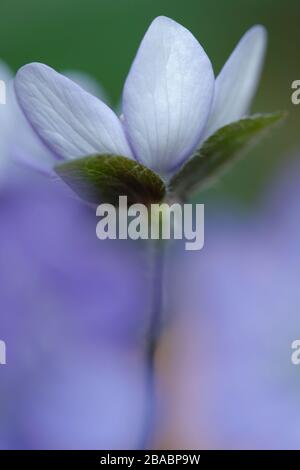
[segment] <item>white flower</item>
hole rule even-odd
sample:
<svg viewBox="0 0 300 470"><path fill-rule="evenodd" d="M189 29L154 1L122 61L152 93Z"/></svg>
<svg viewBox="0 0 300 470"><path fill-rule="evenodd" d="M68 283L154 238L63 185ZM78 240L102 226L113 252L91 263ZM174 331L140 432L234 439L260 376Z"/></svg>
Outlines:
<svg viewBox="0 0 300 470"><path fill-rule="evenodd" d="M262 26L255 26L246 33L215 80L210 60L199 43L187 29L170 19L158 16L151 24L141 44L126 81L123 92L122 120L118 117L107 105L46 65L35 63L24 66L18 73L15 82L18 99L28 120L56 157L56 162L97 154L113 154L135 159L167 179L181 164L191 156L203 140L219 128L244 116L247 112L258 83L266 45L266 32Z"/></svg>

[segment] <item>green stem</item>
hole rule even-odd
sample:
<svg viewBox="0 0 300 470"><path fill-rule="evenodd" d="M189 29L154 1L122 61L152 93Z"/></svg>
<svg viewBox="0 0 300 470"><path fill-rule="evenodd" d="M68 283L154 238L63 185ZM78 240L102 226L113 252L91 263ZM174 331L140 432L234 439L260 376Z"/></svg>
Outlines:
<svg viewBox="0 0 300 470"><path fill-rule="evenodd" d="M163 318L163 309L164 297L163 299L164 284L163 280L164 276L164 243L158 240L151 243L152 280L153 282L153 293L152 297L153 301L151 313L149 330L147 334L146 359L147 375L146 392L148 399L146 402L146 411L145 424L141 444L141 449L150 449L153 444L153 436L156 425L157 415L156 377L155 370L155 358L162 330Z"/></svg>

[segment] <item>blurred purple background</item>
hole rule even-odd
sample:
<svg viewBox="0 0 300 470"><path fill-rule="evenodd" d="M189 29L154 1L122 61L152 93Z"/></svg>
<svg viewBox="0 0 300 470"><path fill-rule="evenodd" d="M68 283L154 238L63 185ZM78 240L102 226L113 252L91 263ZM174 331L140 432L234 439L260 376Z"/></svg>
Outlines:
<svg viewBox="0 0 300 470"><path fill-rule="evenodd" d="M176 276L171 279L172 291L177 294L170 296L170 310L175 317L177 324L170 333L165 354L172 357L172 367L166 372L165 387L172 399L166 405L168 409L168 423L160 436L165 445L175 448L242 449L298 449L300 445L300 407L298 399L300 387L300 366L294 365L291 360L293 340L300 338L300 292L299 288L300 266L300 229L299 216L300 194L300 163L297 155L294 164L280 172L274 182L268 189L259 209L246 216L231 207L206 219L206 243L203 252L191 253L178 250L176 261Z"/></svg>
<svg viewBox="0 0 300 470"><path fill-rule="evenodd" d="M0 243L0 333L7 346L7 365L0 367L0 385L1 395L0 448L135 448L143 429L146 406L145 397L146 371L144 357L144 340L149 318L149 281L147 271L148 255L136 247L125 243L98 241L95 234L95 213L78 200L57 181L49 180L18 169L0 189L0 216L1 220Z"/></svg>

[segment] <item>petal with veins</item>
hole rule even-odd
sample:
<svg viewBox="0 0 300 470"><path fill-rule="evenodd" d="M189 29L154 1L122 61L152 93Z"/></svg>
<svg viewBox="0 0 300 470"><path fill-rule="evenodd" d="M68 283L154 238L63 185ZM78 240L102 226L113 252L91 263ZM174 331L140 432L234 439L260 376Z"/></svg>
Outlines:
<svg viewBox="0 0 300 470"><path fill-rule="evenodd" d="M95 78L84 72L77 70L69 70L65 70L61 73L70 79L81 87L86 91L98 98L110 107L110 101L108 96L105 90L101 85Z"/></svg>
<svg viewBox="0 0 300 470"><path fill-rule="evenodd" d="M18 139L11 139L10 146L10 154L15 160L38 171L43 174L48 175L53 175L53 168L56 163L57 165L57 158L53 152L49 149L46 146L34 131L25 117L15 97L14 87L12 86L10 90L10 103L13 110L14 118L14 126L15 132L18 136Z"/></svg>
<svg viewBox="0 0 300 470"><path fill-rule="evenodd" d="M167 174L192 153L199 142L210 111L214 86L214 77L210 61L203 49L198 42L189 31L172 20L164 17L158 17L150 26L142 42L125 84L123 95L123 109L127 134L137 159L162 175Z"/></svg>
<svg viewBox="0 0 300 470"><path fill-rule="evenodd" d="M121 122L112 110L97 98L88 93L66 77L58 73L46 65L34 63L21 68L16 77L15 86L18 99L21 106L30 123L41 138L56 154L64 159L70 159L98 153L99 154L108 153L131 157L132 153L126 138Z"/></svg>
<svg viewBox="0 0 300 470"><path fill-rule="evenodd" d="M214 101L211 114L209 120L205 133L204 138L209 137L218 129L245 116L249 110L250 105L256 90L260 76L266 49L267 35L264 27L259 25L251 28L242 38L236 47L221 71L216 80Z"/></svg>

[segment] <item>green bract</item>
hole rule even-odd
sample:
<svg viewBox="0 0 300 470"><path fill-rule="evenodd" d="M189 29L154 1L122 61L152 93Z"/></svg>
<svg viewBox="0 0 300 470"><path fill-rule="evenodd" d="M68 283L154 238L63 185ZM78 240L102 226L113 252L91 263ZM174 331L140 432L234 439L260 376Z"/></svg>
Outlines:
<svg viewBox="0 0 300 470"><path fill-rule="evenodd" d="M152 203L160 203L164 198L166 189L164 183L158 175L146 167L133 160L122 156L106 155L96 155L73 160L55 167L56 173L83 199L88 202L98 204L102 202L108 202L117 206L119 195L128 196L128 204L141 203L148 205Z"/></svg>
<svg viewBox="0 0 300 470"><path fill-rule="evenodd" d="M184 201L195 192L204 188L230 164L237 160L273 126L281 121L286 117L286 113L278 112L277 113L251 116L223 127L205 141L201 147L196 153L172 178L167 186L157 174L145 166L134 160L122 156L108 155L96 155L70 161L55 167L57 174L83 199L88 202L98 204L102 202L107 202L117 205L119 196L123 195L128 197L128 204L140 203L147 204L163 202L169 191L174 197Z"/></svg>
<svg viewBox="0 0 300 470"><path fill-rule="evenodd" d="M272 126L280 122L286 117L286 113L280 112L270 114L266 114L254 115L228 125L220 129L205 141L201 147L196 153L180 170L171 180L170 186L174 192L178 194L184 199L195 192L203 189L213 182L229 165L233 163L245 153L252 146L258 142Z"/></svg>

